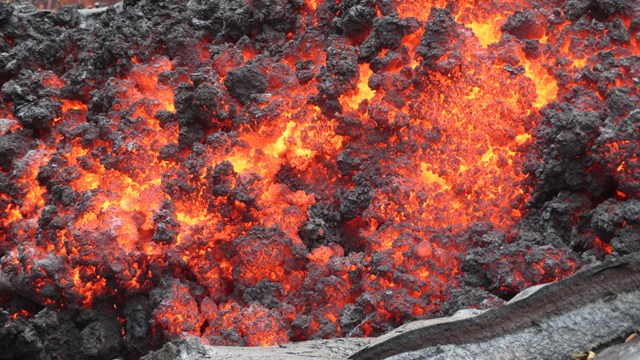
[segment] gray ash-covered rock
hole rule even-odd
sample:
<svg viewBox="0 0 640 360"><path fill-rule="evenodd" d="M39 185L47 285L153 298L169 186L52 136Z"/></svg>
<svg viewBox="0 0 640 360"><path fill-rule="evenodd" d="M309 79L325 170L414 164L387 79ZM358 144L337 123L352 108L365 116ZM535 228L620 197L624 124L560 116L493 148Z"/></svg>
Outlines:
<svg viewBox="0 0 640 360"><path fill-rule="evenodd" d="M2 170L9 171L13 170L16 161L24 156L34 145L30 144L33 140L29 135L18 133L8 133L0 137L0 167ZM6 184L9 186L9 182L7 178Z"/></svg>
<svg viewBox="0 0 640 360"><path fill-rule="evenodd" d="M400 46L402 37L415 32L419 26L417 19L413 18L403 19L392 16L385 16L380 18L376 18L373 24L373 28L369 35L360 46L359 62L370 62L377 57L381 50L386 49L390 49L394 50Z"/></svg>
<svg viewBox="0 0 640 360"><path fill-rule="evenodd" d="M333 19L333 25L339 32L349 36L358 37L370 30L373 22L376 17L376 2L369 0L349 0L345 1L328 1L325 6L330 6L332 12L340 14Z"/></svg>
<svg viewBox="0 0 640 360"><path fill-rule="evenodd" d="M2 94L5 102L10 102L14 105L12 111L23 127L36 131L48 130L53 120L62 114L60 102L56 100L57 93L50 88L42 83L50 74L46 73L23 70L18 77L3 84L2 87Z"/></svg>
<svg viewBox="0 0 640 360"><path fill-rule="evenodd" d="M516 11L513 15L508 18L506 23L501 28L502 32L511 34L521 39L539 39L544 34L544 30L539 22L535 13L528 9L521 11Z"/></svg>
<svg viewBox="0 0 640 360"><path fill-rule="evenodd" d="M446 71L457 64L456 55L455 46L455 42L460 40L458 25L448 9L435 9L430 13L429 18L424 27L424 32L418 47L415 52L420 55L424 61L425 66L431 69L439 69L439 71ZM440 59L447 55L446 61Z"/></svg>
<svg viewBox="0 0 640 360"><path fill-rule="evenodd" d="M348 46L338 45L327 47L327 59L326 66L321 66L316 77L319 96L310 100L322 109L323 115L331 118L343 112L342 104L338 101L338 97L349 90L354 90L359 76L358 59L357 49L352 46Z"/></svg>
<svg viewBox="0 0 640 360"><path fill-rule="evenodd" d="M250 100L252 95L260 94L266 92L268 84L266 78L255 66L242 66L231 70L225 78L224 83L231 96L237 100L244 104Z"/></svg>
<svg viewBox="0 0 640 360"><path fill-rule="evenodd" d="M239 0L226 1L210 0L188 1L188 7L192 18L191 23L195 29L206 31L206 36L218 41L236 41L245 36L253 36L271 32L288 33L296 28L298 20L298 11L303 7L303 2L298 0L253 0L248 2Z"/></svg>
<svg viewBox="0 0 640 360"><path fill-rule="evenodd" d="M152 240L156 242L169 244L173 242L176 238L179 226L178 222L175 218L175 208L169 200L165 200L162 204L158 212L155 213L153 217L156 228L153 235Z"/></svg>
<svg viewBox="0 0 640 360"><path fill-rule="evenodd" d="M633 7L633 1L629 0L620 1L612 0L569 0L564 3L563 10L569 20L576 20L585 15L590 15L599 19L603 19L615 14L621 14L627 11L632 11Z"/></svg>
<svg viewBox="0 0 640 360"><path fill-rule="evenodd" d="M346 191L339 195L340 203L339 211L342 219L349 221L360 215L363 211L369 207L370 200L372 199L371 189L363 186L359 186Z"/></svg>
<svg viewBox="0 0 640 360"><path fill-rule="evenodd" d="M176 88L175 99L176 115L180 128L180 132L178 141L180 148L191 147L195 143L203 140L208 130L215 129L223 129L228 127L227 121L228 115L225 107L224 102L230 101L228 96L219 84L215 80L203 74L193 74L191 77L191 82L180 83Z"/></svg>
<svg viewBox="0 0 640 360"><path fill-rule="evenodd" d="M542 190L536 192L536 196L545 197L545 191L556 193L561 190L593 189L594 195L601 195L597 192L607 191L600 186L605 179L595 178L587 174L586 169L593 164L595 159L591 147L598 136L605 117L600 113L592 111L583 112L572 108L567 104L562 104L559 109L547 109L541 123L534 131L535 140L542 145L538 148L544 153L531 157L535 163L530 166L537 166L534 176L540 181L535 185Z"/></svg>
<svg viewBox="0 0 640 360"><path fill-rule="evenodd" d="M278 283L266 280L264 280L254 285L243 290L242 297L247 304L253 303L257 303L267 308L272 309L277 308L281 306L279 298L281 298L283 292L282 285Z"/></svg>
<svg viewBox="0 0 640 360"><path fill-rule="evenodd" d="M0 348L2 352L1 359L36 359L41 360L65 358L70 359L111 359L122 350L121 327L117 319L110 314L106 307L95 311L90 315L84 314L75 310L65 310L58 312L47 309L40 311L31 319L16 318L5 323L0 332Z"/></svg>

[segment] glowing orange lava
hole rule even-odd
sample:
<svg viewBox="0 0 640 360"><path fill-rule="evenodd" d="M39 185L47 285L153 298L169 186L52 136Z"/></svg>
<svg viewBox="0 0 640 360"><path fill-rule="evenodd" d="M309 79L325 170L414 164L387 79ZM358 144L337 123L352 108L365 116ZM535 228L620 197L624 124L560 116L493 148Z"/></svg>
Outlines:
<svg viewBox="0 0 640 360"><path fill-rule="evenodd" d="M531 1L455 1L395 1L395 17L416 17L421 28L403 37L397 49L383 49L376 59L406 53L380 69L348 57L360 41L343 36L329 46L295 34L283 55L260 54L260 48L225 49L197 65L204 81L175 72L175 62L162 55L145 64L133 58L129 76L109 80L115 96L104 123L87 127L101 133L88 141L67 134L81 124L89 124L90 104L61 98L62 116L51 122L52 139L24 155L24 167L12 176L22 190L18 199L0 194L0 244L8 252L1 262L4 269L32 276L34 302L53 307L85 305L141 293L158 299L151 322L167 336L197 335L214 344L271 345L289 341L335 336L377 335L407 320L436 315L460 280L462 257L468 249L461 237L474 223L490 223L493 230L508 234L522 216L531 191L522 168L541 109L568 92L568 83L596 60L572 50L581 40L567 22L543 23L544 37L537 38L538 56L523 51L527 38L503 34L501 28L513 12L535 6ZM224 84L233 68L253 63L266 78L266 90L253 96L245 104L230 96ZM572 260L562 270L532 257L529 274L514 269L509 279L499 279L505 290L516 291L535 282L553 281L575 270ZM318 96L327 72L337 80L343 68L331 68L331 50L352 61L353 74L331 99ZM197 141L184 141L185 124L197 116L180 118L184 101L177 93L191 87L191 104L208 117L196 130ZM638 170L637 152L626 159L614 157L621 177ZM362 321L344 330L346 312L356 306L363 310ZM23 127L10 119L0 121L0 134L17 132ZM304 9L315 21L323 1L308 0ZM621 56L639 53L635 42L610 50ZM45 166L63 170L46 184L39 174ZM449 33L434 47L428 43L447 21ZM55 231L41 229L52 213L61 219ZM59 89L65 82L52 76L42 86ZM301 68L314 74L304 81L297 80ZM339 217L331 229L326 209ZM509 267L520 258L495 263L497 267ZM561 262L563 252L554 250L548 255ZM55 274L46 268L53 261L60 264ZM612 142L611 147L631 148L630 144ZM53 297L42 288L60 289ZM565 74L561 82L556 72L559 65ZM210 109L211 94L218 108Z"/></svg>

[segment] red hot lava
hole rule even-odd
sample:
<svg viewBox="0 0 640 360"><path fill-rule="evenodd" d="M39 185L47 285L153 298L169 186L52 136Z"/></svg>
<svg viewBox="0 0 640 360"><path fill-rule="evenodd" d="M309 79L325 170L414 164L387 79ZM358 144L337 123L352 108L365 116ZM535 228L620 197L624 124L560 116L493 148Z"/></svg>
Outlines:
<svg viewBox="0 0 640 360"><path fill-rule="evenodd" d="M134 298L149 307L150 332L169 338L195 334L214 344L269 345L314 338L378 335L405 322L445 314L461 306L489 306L530 285L556 280L571 274L589 257L610 254L617 230L640 220L627 206L639 197L638 120L638 9L628 5L603 9L598 1L542 1L350 1L264 2L259 0L190 9L185 23L198 30L196 46L179 48L168 36L152 51L139 47L126 57L113 50L112 72L104 81L78 80L68 65L48 70L17 72L3 83L2 155L0 184L0 245L3 276L11 290L1 298L7 309L17 306L15 296L30 302L29 312L43 307L61 309L115 307L126 335L131 317L123 312ZM233 23L227 31L216 28L216 16L235 9L276 19L260 21L262 32ZM534 238L536 219L545 219L556 234L580 233L581 246L553 238ZM82 42L68 53L83 67L95 60ZM172 16L171 6L125 2L124 16L134 8L157 7L159 16ZM568 169L579 159L584 182L572 183ZM110 29L126 38L139 23ZM620 213L613 221L603 214Z"/></svg>

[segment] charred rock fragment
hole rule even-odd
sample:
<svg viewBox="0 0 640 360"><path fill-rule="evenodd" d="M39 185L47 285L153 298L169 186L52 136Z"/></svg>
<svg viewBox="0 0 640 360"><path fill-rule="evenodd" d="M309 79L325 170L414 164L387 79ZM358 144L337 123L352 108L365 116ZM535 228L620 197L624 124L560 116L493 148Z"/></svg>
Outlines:
<svg viewBox="0 0 640 360"><path fill-rule="evenodd" d="M14 164L28 152L32 148L30 138L18 133L14 134L9 133L0 137L0 169L7 171L13 170Z"/></svg>
<svg viewBox="0 0 640 360"><path fill-rule="evenodd" d="M568 0L563 7L564 11L568 19L573 21L578 19L587 13L599 19L604 19L614 14L624 12L622 11L632 9L632 4L628 1L596 0Z"/></svg>
<svg viewBox="0 0 640 360"><path fill-rule="evenodd" d="M456 50L454 50L458 35L457 25L449 10L433 8L428 20L424 28L424 33L415 52L423 58L426 67L434 70L437 66L437 62L446 54ZM454 56L449 56L451 64L443 64L446 68L450 68L456 61Z"/></svg>
<svg viewBox="0 0 640 360"><path fill-rule="evenodd" d="M314 70L314 62L311 60L304 61L300 61L296 62L296 67L295 74L297 78L301 85L304 85L308 83L313 79L315 75Z"/></svg>
<svg viewBox="0 0 640 360"><path fill-rule="evenodd" d="M111 323L102 321L98 321L92 322L88 325L80 332L81 344L81 349L82 353L89 357L98 358L107 358L113 354L120 352L121 341L120 337L121 333L120 325L112 320Z"/></svg>
<svg viewBox="0 0 640 360"><path fill-rule="evenodd" d="M178 233L179 228L179 224L175 217L175 208L168 199L162 203L160 210L154 214L153 218L156 228L152 238L153 241L168 244L172 243L175 239Z"/></svg>
<svg viewBox="0 0 640 360"><path fill-rule="evenodd" d="M368 0L348 0L339 2L337 6L337 9L340 15L333 20L333 24L340 32L350 36L357 36L370 29L373 21L376 16L376 6L375 2Z"/></svg>
<svg viewBox="0 0 640 360"><path fill-rule="evenodd" d="M381 18L376 18L373 24L373 28L370 34L360 46L359 62L371 62L379 53L383 49L390 49L394 50L400 46L402 37L416 31L419 25L415 18L401 19L391 16L386 16Z"/></svg>
<svg viewBox="0 0 640 360"><path fill-rule="evenodd" d="M608 34L613 41L619 43L628 43L630 39L630 34L622 20L618 17L613 21L608 23L607 28Z"/></svg>
<svg viewBox="0 0 640 360"><path fill-rule="evenodd" d="M509 17L506 23L501 27L501 31L511 34L521 39L531 40L540 38L544 33L544 28L540 25L534 12L527 9L523 11L516 11L513 15Z"/></svg>
<svg viewBox="0 0 640 360"><path fill-rule="evenodd" d="M602 116L595 112L580 112L565 105L561 107L559 112L549 112L548 116L544 118L542 124L536 130L537 141L546 144L540 149L545 149L542 155L543 161L539 162L542 167L535 170L535 176L541 180L539 186L551 192L566 189L576 190L580 188L591 189L595 192L602 191L600 186L594 184L603 180L586 175L586 168L592 164L594 160L589 147L598 136L598 130L603 123ZM544 192L539 190L539 196L543 196Z"/></svg>
<svg viewBox="0 0 640 360"><path fill-rule="evenodd" d="M245 105L250 100L252 95L263 93L267 90L268 83L265 76L254 66L243 66L230 70L225 79L224 83L231 96Z"/></svg>
<svg viewBox="0 0 640 360"><path fill-rule="evenodd" d="M357 187L340 195L340 213L342 218L346 220L350 220L362 213L362 211L366 210L372 197L370 189L365 187Z"/></svg>
<svg viewBox="0 0 640 360"><path fill-rule="evenodd" d="M145 354L148 352L150 345L148 339L150 330L149 321L150 317L148 300L143 297L134 297L128 301L124 311L126 319L125 335L126 333L125 344L129 352L135 354Z"/></svg>

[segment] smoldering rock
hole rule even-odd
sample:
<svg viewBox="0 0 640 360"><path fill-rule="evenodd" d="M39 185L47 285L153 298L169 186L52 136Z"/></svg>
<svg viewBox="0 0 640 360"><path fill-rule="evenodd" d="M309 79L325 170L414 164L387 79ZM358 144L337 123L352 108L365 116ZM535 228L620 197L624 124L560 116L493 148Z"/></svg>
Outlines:
<svg viewBox="0 0 640 360"><path fill-rule="evenodd" d="M307 253L304 246L296 244L276 227L266 227L254 226L249 230L247 235L236 238L233 242L237 256L233 256L237 259L237 266L234 267L233 274L236 286L245 287L250 287L263 280L260 276L253 276L258 268L262 270L267 266L276 268L281 267L286 271L293 271L304 268ZM269 254L266 258L263 254Z"/></svg>
<svg viewBox="0 0 640 360"><path fill-rule="evenodd" d="M629 43L630 39L630 34L622 20L618 16L611 22L607 22L607 33L611 39L613 41L617 43Z"/></svg>
<svg viewBox="0 0 640 360"><path fill-rule="evenodd" d="M599 19L603 19L617 13L622 13L623 11L632 9L632 1L626 0L621 1L611 0L569 0L563 5L563 9L567 18L573 21L577 20L587 13Z"/></svg>
<svg viewBox="0 0 640 360"><path fill-rule="evenodd" d="M360 170L361 163L360 158L356 157L348 148L341 152L338 156L336 163L338 169L342 175L352 174Z"/></svg>
<svg viewBox="0 0 640 360"><path fill-rule="evenodd" d="M465 257L460 266L463 273L462 280L465 284L471 287L485 287L491 285L491 280L487 272L481 264L482 260L477 257L480 254L470 253L465 256Z"/></svg>
<svg viewBox="0 0 640 360"><path fill-rule="evenodd" d="M164 200L161 204L159 210L154 214L153 219L156 226L152 239L154 242L166 244L170 244L175 240L179 228L179 224L175 217L175 207L170 200Z"/></svg>
<svg viewBox="0 0 640 360"><path fill-rule="evenodd" d="M62 116L61 105L58 101L49 98L45 98L29 104L18 107L14 110L14 114L25 128L40 130L48 129L52 121L56 118Z"/></svg>
<svg viewBox="0 0 640 360"><path fill-rule="evenodd" d="M176 114L180 128L179 138L178 141L180 148L191 148L194 143L202 141L207 130L225 128L225 120L229 117L222 104L226 99L224 89L212 79L205 80L199 79L201 74L195 74L194 83L182 83L177 86L174 98L175 100ZM225 80L225 85L230 75L232 78L231 82L235 84L237 78L229 74ZM243 91L242 86L248 86L244 82L240 87L238 91ZM249 88L251 88L252 79L249 79ZM251 94L245 94L247 101ZM211 120L216 118L216 122ZM263 79L265 83L266 88L266 80Z"/></svg>
<svg viewBox="0 0 640 360"><path fill-rule="evenodd" d="M596 17L604 19L617 13L621 13L626 10L630 10L633 9L633 0L624 0L620 1L614 0L590 0L590 9L592 14Z"/></svg>
<svg viewBox="0 0 640 360"><path fill-rule="evenodd" d="M155 329L154 333L162 337L170 336L170 326L174 318L166 315L175 314L176 303L181 308L181 312L180 316L184 319L181 323L185 332L196 332L199 321L200 314L196 300L190 289L190 282L186 280L181 280L168 276L162 279L157 287L152 290L149 294L149 304L153 308L151 324ZM162 339L152 339L155 341Z"/></svg>
<svg viewBox="0 0 640 360"><path fill-rule="evenodd" d="M361 186L346 191L339 195L340 203L340 212L342 219L347 220L353 219L367 209L372 198L371 189Z"/></svg>
<svg viewBox="0 0 640 360"><path fill-rule="evenodd" d="M251 95L263 93L267 90L268 83L265 75L260 72L255 66L247 65L230 70L225 78L224 83L231 96L243 104L248 103L251 97Z"/></svg>
<svg viewBox="0 0 640 360"><path fill-rule="evenodd" d="M424 33L416 50L416 53L422 56L427 67L434 69L436 65L435 61L439 59L444 55L454 49L453 44L457 38L458 32L456 28L456 22L448 9L434 9L429 16L429 19L425 25Z"/></svg>
<svg viewBox="0 0 640 360"><path fill-rule="evenodd" d="M337 135L347 136L354 140L360 138L364 135L364 131L361 123L359 119L352 115L344 114L336 117L338 123L335 130Z"/></svg>
<svg viewBox="0 0 640 360"><path fill-rule="evenodd" d="M309 102L319 106L325 116L331 118L335 117L343 111L341 103L338 101L338 97L346 91L355 89L359 71L357 60L357 49L351 46L342 46L340 43L335 46L330 46L327 50L327 61L326 66L321 66L316 77L318 83L317 87L319 92L318 96L309 98Z"/></svg>
<svg viewBox="0 0 640 360"><path fill-rule="evenodd" d="M246 35L251 35L257 24L257 22L251 9L247 7L245 2L240 0L226 1L205 1L190 1L188 5L192 18L192 23L196 29L204 30L214 38L220 38L226 40L237 40Z"/></svg>
<svg viewBox="0 0 640 360"><path fill-rule="evenodd" d="M9 321L0 331L0 347L2 351L0 357L4 359L27 359L50 360L64 358L87 359L86 355L81 350L80 334L74 319L75 315L74 311L66 310L59 312L48 309L39 311L32 319L27 320L20 318ZM106 356L92 357L92 359L107 359L112 357Z"/></svg>
<svg viewBox="0 0 640 360"><path fill-rule="evenodd" d="M534 40L529 40L525 41L525 45L523 46L523 50L527 57L534 58L538 58L541 54L540 44L538 40L532 39Z"/></svg>
<svg viewBox="0 0 640 360"><path fill-rule="evenodd" d="M227 148L231 144L232 138L229 133L223 132L214 132L207 137L205 142L207 146L208 146L214 151L221 150Z"/></svg>
<svg viewBox="0 0 640 360"><path fill-rule="evenodd" d="M159 158L164 161L175 161L180 152L180 149L177 144L172 143L164 146L160 149L159 154Z"/></svg>
<svg viewBox="0 0 640 360"><path fill-rule="evenodd" d="M513 65L508 64L506 65L505 65L503 69L508 72L512 74L512 76L524 74L526 71L524 67L525 66L520 65L516 67L511 66Z"/></svg>
<svg viewBox="0 0 640 360"><path fill-rule="evenodd" d="M94 358L108 358L111 356L120 352L121 344L121 330L119 325L115 319L111 321L96 321L91 323L80 332L81 344L81 352L87 356Z"/></svg>
<svg viewBox="0 0 640 360"><path fill-rule="evenodd" d="M339 211L339 207L332 203L328 202L317 202L310 206L307 212L309 219L299 230L299 235L301 239L310 251L320 246L339 242L342 237L341 224L341 216Z"/></svg>
<svg viewBox="0 0 640 360"><path fill-rule="evenodd" d="M298 21L299 10L304 6L304 1L300 0L250 0L249 5L254 12L254 17L259 20L261 26L261 35L274 30L281 33L294 32Z"/></svg>
<svg viewBox="0 0 640 360"><path fill-rule="evenodd" d="M69 186L65 185L56 185L51 188L50 196L54 202L61 204L65 206L69 206L76 202L76 200L78 197L78 193Z"/></svg>
<svg viewBox="0 0 640 360"><path fill-rule="evenodd" d="M376 15L375 3L373 1L365 0L348 0L346 1L341 1L336 10L340 10L340 15L333 20L333 26L341 33L351 36L356 36L369 29Z"/></svg>
<svg viewBox="0 0 640 360"><path fill-rule="evenodd" d="M334 118L338 116L343 112L343 108L340 102L336 96L330 95L320 94L317 96L310 96L309 103L316 105L320 107L323 115L329 118ZM321 69L322 74L318 74L317 78L321 77L321 75L326 75L326 69ZM329 89L329 91L333 93L328 87L324 86L325 89ZM329 82L329 84L324 84L331 86Z"/></svg>
<svg viewBox="0 0 640 360"><path fill-rule="evenodd" d="M5 171L11 171L13 168L16 161L27 153L34 145L31 139L19 133L8 133L0 137L0 168Z"/></svg>
<svg viewBox="0 0 640 360"><path fill-rule="evenodd" d="M211 194L215 197L223 197L228 195L232 192L235 181L235 177L237 174L234 170L233 165L228 161L226 160L214 166L213 169L211 167L207 168L207 174L206 179L211 190Z"/></svg>
<svg viewBox="0 0 640 360"><path fill-rule="evenodd" d="M590 150L590 146L599 134L598 130L603 124L604 116L597 112L591 111L581 112L567 105L561 105L559 111L549 111L543 110L544 117L540 125L532 132L536 138L536 145L533 152L527 157L531 160L525 164L526 171L532 173L541 181L535 185L539 188L533 200L535 201L552 192L567 189L574 189L585 188L597 193L605 190L601 185L607 179L587 174L586 169L595 161ZM538 153L538 149L543 149L542 154Z"/></svg>
<svg viewBox="0 0 640 360"><path fill-rule="evenodd" d="M588 11L590 5L589 1L579 0L570 0L565 2L563 8L566 17L570 20L577 20Z"/></svg>
<svg viewBox="0 0 640 360"><path fill-rule="evenodd" d="M242 294L243 301L247 303L257 303L269 309L277 309L281 304L279 298L281 298L283 294L283 289L281 284L267 280L263 280L255 285L245 289Z"/></svg>
<svg viewBox="0 0 640 360"><path fill-rule="evenodd" d="M0 6L0 24L4 24L5 23L9 20L12 15L14 11L14 7L10 4L6 3L1 3Z"/></svg>
<svg viewBox="0 0 640 360"><path fill-rule="evenodd" d="M295 317L291 323L289 333L289 337L294 341L303 339L307 339L313 334L310 330L312 318L311 316L304 315L300 315Z"/></svg>
<svg viewBox="0 0 640 360"><path fill-rule="evenodd" d="M314 68L314 64L313 60L306 60L304 61L300 60L296 62L296 68L295 73L296 77L301 85L304 85L308 83L313 79L315 75Z"/></svg>
<svg viewBox="0 0 640 360"><path fill-rule="evenodd" d="M340 326L341 330L349 336L362 336L362 331L359 327L365 319L365 314L362 307L358 306L354 304L347 304L342 310L338 319Z"/></svg>
<svg viewBox="0 0 640 360"><path fill-rule="evenodd" d="M414 18L401 19L394 16L383 16L385 17L375 19L373 23L373 28L370 34L360 46L359 62L371 62L379 53L382 49L395 49L400 46L402 37L412 33L418 29L419 25L418 21Z"/></svg>
<svg viewBox="0 0 640 360"><path fill-rule="evenodd" d="M545 238L558 237L564 239L569 239L572 233L579 224L580 218L584 209L588 209L592 204L588 197L583 194L576 194L566 191L562 191L557 195L543 205L538 224L534 227L541 232Z"/></svg>
<svg viewBox="0 0 640 360"><path fill-rule="evenodd" d="M149 336L150 328L149 324L150 316L150 310L148 300L144 297L133 297L127 301L124 309L124 313L126 318L125 337L125 346L129 352L139 354L145 354L149 349Z"/></svg>
<svg viewBox="0 0 640 360"><path fill-rule="evenodd" d="M14 192L18 190L18 188L13 180L6 174L2 172L0 172L0 194L3 194L11 196L15 193Z"/></svg>
<svg viewBox="0 0 640 360"><path fill-rule="evenodd" d="M640 218L640 201L633 199L619 202L615 200L609 200L599 204L596 208L591 211L591 227L601 236L608 239L617 233L619 229L623 228L623 225L628 226L637 226Z"/></svg>
<svg viewBox="0 0 640 360"><path fill-rule="evenodd" d="M630 95L628 90L623 88L616 87L609 90L606 94L606 98L608 110L615 116L624 116L631 113L635 109L637 109L636 102L638 98Z"/></svg>
<svg viewBox="0 0 640 360"><path fill-rule="evenodd" d="M33 328L24 319L19 319L4 325L0 330L0 347L2 359L37 359L42 355L43 345Z"/></svg>
<svg viewBox="0 0 640 360"><path fill-rule="evenodd" d="M35 72L28 70L22 70L19 76L5 83L2 87L2 96L5 101L11 101L13 104L13 112L20 122L25 128L37 130L42 130L48 127L53 119L61 116L61 105L59 101L54 98L56 92L50 88L43 85L43 80L51 74L44 72Z"/></svg>
<svg viewBox="0 0 640 360"><path fill-rule="evenodd" d="M166 110L159 110L154 116L159 122L160 127L164 129L175 123L179 123L176 115L174 112L170 112Z"/></svg>
<svg viewBox="0 0 640 360"><path fill-rule="evenodd" d="M520 39L528 39L528 40L540 38L544 33L544 29L540 24L535 13L528 9L517 11L507 19L507 22L501 27L501 31L511 34Z"/></svg>
<svg viewBox="0 0 640 360"><path fill-rule="evenodd" d="M104 114L108 112L113 106L113 105L116 100L116 89L112 86L108 85L104 87L97 90L93 90L90 94L91 96L91 100L88 106L87 120L92 122L93 116L100 114Z"/></svg>

